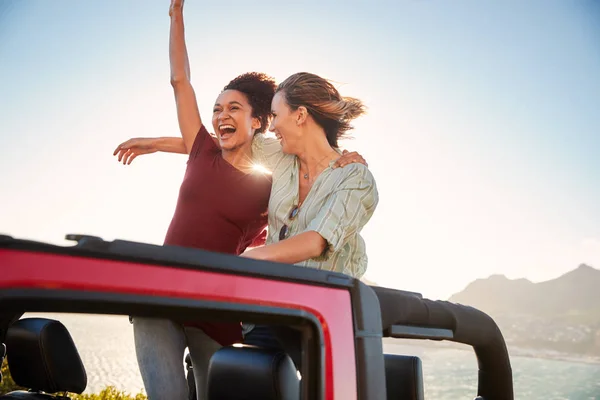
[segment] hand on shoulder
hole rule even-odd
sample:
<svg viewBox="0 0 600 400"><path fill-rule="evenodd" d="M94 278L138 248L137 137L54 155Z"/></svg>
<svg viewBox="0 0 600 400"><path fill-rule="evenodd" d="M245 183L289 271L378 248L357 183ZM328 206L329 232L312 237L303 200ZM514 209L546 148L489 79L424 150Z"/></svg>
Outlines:
<svg viewBox="0 0 600 400"><path fill-rule="evenodd" d="M368 167L368 163L366 161L362 156L362 155L357 152L348 152L347 150L343 150L341 158L338 158L334 164L333 168L343 167L350 164L355 163L359 163L364 165Z"/></svg>

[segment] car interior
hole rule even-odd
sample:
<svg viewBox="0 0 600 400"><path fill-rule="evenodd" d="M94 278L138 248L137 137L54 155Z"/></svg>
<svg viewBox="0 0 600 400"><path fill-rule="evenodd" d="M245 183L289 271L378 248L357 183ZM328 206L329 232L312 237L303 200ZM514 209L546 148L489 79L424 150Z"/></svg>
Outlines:
<svg viewBox="0 0 600 400"><path fill-rule="evenodd" d="M6 349L8 367L14 382L23 389L1 395L0 400L9 399L69 399L69 393L81 394L86 390L88 379L85 366L79 353L78 348L66 326L59 320L51 318L31 317L26 314L14 321L2 330L3 343L1 349ZM207 385L208 399L213 400L229 399L234 400L258 399L273 400L300 400L310 389L307 383L318 378L318 370L308 371L301 378L290 357L283 352L249 346L225 346L214 354L211 361ZM392 354L385 354L385 370L388 399L420 400L424 398L422 369L421 360L417 357ZM320 358L313 352L310 356Z"/></svg>

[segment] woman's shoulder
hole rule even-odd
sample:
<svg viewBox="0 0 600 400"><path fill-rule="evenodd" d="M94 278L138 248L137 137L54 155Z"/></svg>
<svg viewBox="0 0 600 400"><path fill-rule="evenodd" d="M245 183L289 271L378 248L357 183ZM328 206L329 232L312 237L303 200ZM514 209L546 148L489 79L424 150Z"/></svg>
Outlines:
<svg viewBox="0 0 600 400"><path fill-rule="evenodd" d="M219 154L221 153L221 150L216 139L216 136L210 134L204 124L201 123L200 127L194 139L190 153L189 158L192 159L206 153Z"/></svg>
<svg viewBox="0 0 600 400"><path fill-rule="evenodd" d="M266 134L256 134L253 139L252 144L253 157L255 161L272 171L280 167L281 162L286 160L289 162L293 161L294 157L283 153L280 141L274 137Z"/></svg>
<svg viewBox="0 0 600 400"><path fill-rule="evenodd" d="M258 133L253 136L252 142L253 146L264 146L262 145L273 146L280 143L279 142L275 137L268 135L265 133Z"/></svg>
<svg viewBox="0 0 600 400"><path fill-rule="evenodd" d="M352 163L344 166L335 168L334 171L341 176L344 182L362 182L363 184L376 186L375 178L369 168L365 165L361 163Z"/></svg>

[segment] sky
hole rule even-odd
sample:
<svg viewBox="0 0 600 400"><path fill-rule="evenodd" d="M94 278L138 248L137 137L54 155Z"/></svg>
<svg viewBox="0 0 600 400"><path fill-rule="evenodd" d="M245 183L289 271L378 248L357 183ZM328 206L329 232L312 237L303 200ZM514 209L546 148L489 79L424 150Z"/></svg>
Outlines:
<svg viewBox="0 0 600 400"><path fill-rule="evenodd" d="M342 94L363 99L370 111L354 124L353 138L340 143L342 147L362 153L376 179L380 198L375 214L363 231L369 259L366 278L384 286L421 292L427 297L445 299L474 280L496 274L539 281L553 279L585 262L600 269L600 3L589 0L574 2L546 0L487 2L458 1L312 1L292 2L254 1L210 2L187 0L185 6L186 35L192 74L201 113L208 116L219 92L233 77L248 71L263 71L281 81L294 72L309 71L335 81ZM0 233L65 245L64 234L79 233L161 244L172 215L187 160L184 155L156 154L140 157L125 168L111 155L116 145L132 137L178 136L178 128L168 66L169 0L87 1L1 0L0 9Z"/></svg>

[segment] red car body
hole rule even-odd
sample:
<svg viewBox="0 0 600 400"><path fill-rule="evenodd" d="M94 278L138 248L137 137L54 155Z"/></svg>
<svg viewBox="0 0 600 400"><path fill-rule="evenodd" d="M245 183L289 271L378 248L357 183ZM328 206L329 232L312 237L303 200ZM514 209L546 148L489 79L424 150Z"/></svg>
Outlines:
<svg viewBox="0 0 600 400"><path fill-rule="evenodd" d="M108 312L121 313L149 312L149 305L158 310L167 307L194 307L205 310L209 315L235 313L249 312L269 318L297 318L311 323L319 338L318 361L311 365L314 375L310 394L305 398L333 400L383 400L387 399L382 346L382 336L422 339L450 340L473 345L480 363L479 395L487 399L512 400L512 379L509 359L502 336L490 317L469 307L427 300L414 293L369 287L357 280L345 275L247 259L197 250L120 241L106 242L96 237L74 236L79 244L71 247L55 246L43 243L24 241L2 236L0 240L0 310Z"/></svg>

